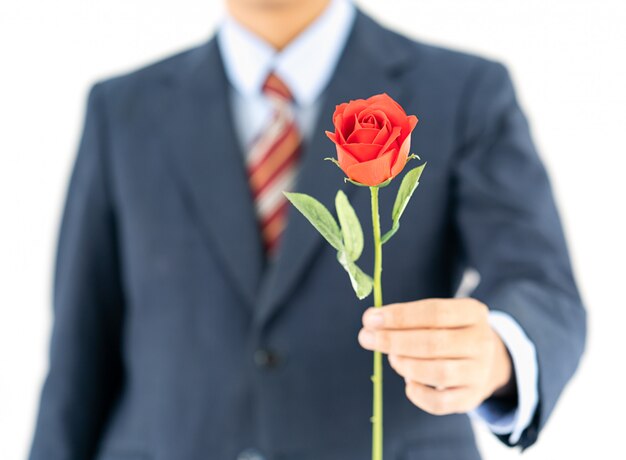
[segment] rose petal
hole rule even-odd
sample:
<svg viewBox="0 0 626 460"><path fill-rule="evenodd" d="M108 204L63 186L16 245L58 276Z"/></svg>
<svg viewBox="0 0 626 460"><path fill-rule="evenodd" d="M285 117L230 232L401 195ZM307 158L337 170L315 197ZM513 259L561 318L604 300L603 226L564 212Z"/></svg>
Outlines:
<svg viewBox="0 0 626 460"><path fill-rule="evenodd" d="M394 177L402 171L407 162L410 150L411 142L411 133L417 124L419 120L414 115L410 115L408 119L410 130L408 134L402 143L399 150L397 158L393 160L392 165L392 177Z"/></svg>
<svg viewBox="0 0 626 460"><path fill-rule="evenodd" d="M338 105L333 116L335 132L326 132L327 136L336 146L338 160L345 173L354 180L369 185L376 185L400 173L406 164L410 149L410 136L419 120L413 115L407 116L403 108L386 93L370 97L366 100L360 99Z"/></svg>
<svg viewBox="0 0 626 460"><path fill-rule="evenodd" d="M403 131L400 137L400 142L404 142L407 136L410 136L416 125L417 125L418 121L417 117L413 115L407 117L407 126Z"/></svg>
<svg viewBox="0 0 626 460"><path fill-rule="evenodd" d="M366 128L357 129L347 138L347 143L356 143L373 144L375 139L379 133L380 129Z"/></svg>
<svg viewBox="0 0 626 460"><path fill-rule="evenodd" d="M326 130L325 133L330 140L334 143L336 143L336 134L337 133Z"/></svg>
<svg viewBox="0 0 626 460"><path fill-rule="evenodd" d="M350 101L343 112L342 132L346 138L351 134L354 129L355 125L355 116L361 111L368 106L367 102L365 100L359 99L360 100Z"/></svg>
<svg viewBox="0 0 626 460"><path fill-rule="evenodd" d="M408 154L403 151L403 147L396 153L398 154L392 164L391 173L392 177L396 176L402 171L406 164L408 159ZM410 137L406 138L410 140Z"/></svg>
<svg viewBox="0 0 626 460"><path fill-rule="evenodd" d="M336 132L340 132L342 128L343 114L348 104L347 103L343 103L341 104L336 106L332 119L333 119L333 123Z"/></svg>
<svg viewBox="0 0 626 460"><path fill-rule="evenodd" d="M350 166L354 165L359 163L357 159L356 159L340 145L336 145L337 156L338 162L340 167L344 172L347 176L347 171Z"/></svg>
<svg viewBox="0 0 626 460"><path fill-rule="evenodd" d="M371 107L363 110L358 114L358 118L360 121L362 123L366 121L371 123L372 121L376 123L377 127L382 127L390 121L385 113L385 112L379 109L374 109L374 111Z"/></svg>
<svg viewBox="0 0 626 460"><path fill-rule="evenodd" d="M406 117L406 113L400 104L392 98L386 93L382 93L370 97L366 100L371 106L380 104L380 105L388 107L394 111L397 111L404 114Z"/></svg>
<svg viewBox="0 0 626 460"><path fill-rule="evenodd" d="M345 110L348 105L348 103L343 103L341 104L336 106L335 110L333 114L333 121L336 127L340 126L335 122L335 121L339 115L343 115L343 114Z"/></svg>
<svg viewBox="0 0 626 460"><path fill-rule="evenodd" d="M401 106L394 100L385 93L373 96L366 101L370 103L370 110L380 110L384 112L391 122L392 126L398 126L402 127L404 132L410 132L410 126L407 115Z"/></svg>
<svg viewBox="0 0 626 460"><path fill-rule="evenodd" d="M355 115L361 112L361 111L369 106L369 104L366 100L362 99L357 99L355 100L350 100L345 108L344 113L345 117L351 118Z"/></svg>
<svg viewBox="0 0 626 460"><path fill-rule="evenodd" d="M387 124L381 128L378 132L377 136L375 138L372 142L374 144L380 145L384 145L388 137L390 132L390 128L388 124Z"/></svg>
<svg viewBox="0 0 626 460"><path fill-rule="evenodd" d="M349 178L357 182L370 186L376 186L388 179L391 174L391 161L396 151L391 149L390 151L379 157L370 161L354 164L348 167L346 172Z"/></svg>
<svg viewBox="0 0 626 460"><path fill-rule="evenodd" d="M380 154L383 154L389 150L392 143L397 140L400 135L401 131L401 128L397 126L393 128L392 132L388 138L386 142L380 150Z"/></svg>
<svg viewBox="0 0 626 460"><path fill-rule="evenodd" d="M345 143L346 136L344 134L342 126L343 126L343 114L337 114L335 118L334 119L335 130L337 137L338 144L339 143Z"/></svg>
<svg viewBox="0 0 626 460"><path fill-rule="evenodd" d="M388 104L394 107L404 113L404 110L400 104L386 93L382 93L377 95L372 96L367 100L373 103L379 103Z"/></svg>
<svg viewBox="0 0 626 460"><path fill-rule="evenodd" d="M382 125L374 114L370 113L368 113L367 109L363 111L357 116L357 118L359 124L366 125L370 125L374 127L379 127L379 125Z"/></svg>
<svg viewBox="0 0 626 460"><path fill-rule="evenodd" d="M408 118L409 126L409 134L413 131L418 122L418 118L414 115L411 115L406 118Z"/></svg>
<svg viewBox="0 0 626 460"><path fill-rule="evenodd" d="M343 113L348 105L347 101L338 105L336 105L335 112L335 114L342 113Z"/></svg>
<svg viewBox="0 0 626 460"><path fill-rule="evenodd" d="M411 139L410 135L406 137L398 152L396 159L393 161L391 171L393 177L394 177L401 172L406 164L408 157L410 149Z"/></svg>
<svg viewBox="0 0 626 460"><path fill-rule="evenodd" d="M379 155L381 149L381 145L371 144L364 144L358 143L350 144L348 143L343 145L346 150L360 162L365 162L371 160L375 158Z"/></svg>

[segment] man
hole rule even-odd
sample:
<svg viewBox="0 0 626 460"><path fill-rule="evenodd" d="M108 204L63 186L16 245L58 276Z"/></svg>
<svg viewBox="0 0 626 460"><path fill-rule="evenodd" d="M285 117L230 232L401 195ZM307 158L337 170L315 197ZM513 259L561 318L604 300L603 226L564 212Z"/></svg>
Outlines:
<svg viewBox="0 0 626 460"><path fill-rule="evenodd" d="M484 421L503 442L525 448L534 443L580 358L585 339L585 313L576 288L548 178L532 142L506 70L496 62L411 41L382 27L345 0L228 0L228 16L209 42L128 74L100 82L90 91L85 124L62 223L55 278L55 316L49 372L45 385L30 459L157 459L161 460L222 459L364 459L370 454L371 349L387 353L390 366L385 366L385 459L470 460L479 458L467 414ZM359 215L368 216L369 191L343 182L338 170L322 160L334 149L325 136L335 104L385 91L421 120L413 136L413 150L429 162L419 189L403 217L402 229L385 247L383 279L386 307L376 311L357 301L332 251L310 225L283 201L282 189L309 193L329 205L338 186L345 190ZM472 267L481 278L470 297L454 298L463 272ZM390 211L398 182L381 191L381 209ZM362 255L363 268L371 273L372 245Z"/></svg>

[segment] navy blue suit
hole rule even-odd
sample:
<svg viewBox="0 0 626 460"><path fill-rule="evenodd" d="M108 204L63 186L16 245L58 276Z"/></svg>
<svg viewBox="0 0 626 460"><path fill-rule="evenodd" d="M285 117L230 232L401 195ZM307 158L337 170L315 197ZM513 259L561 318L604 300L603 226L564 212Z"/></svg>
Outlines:
<svg viewBox="0 0 626 460"><path fill-rule="evenodd" d="M44 385L31 460L234 460L246 449L255 449L247 457L281 460L361 460L370 456L371 354L356 343L363 310L371 301L358 302L333 250L295 209L291 208L276 265L266 268L242 153L233 129L223 65L214 38L199 46L127 74L95 83L89 96L84 129L70 185L60 234L54 291L55 317L48 375ZM305 148L296 190L313 195L330 207L337 188L344 189L362 219L369 217L369 190L344 183L340 170L322 159L335 151L323 130L332 130L331 119L335 104L385 91L421 120L413 136L413 150L428 161L420 186L404 214L400 231L385 247L383 279L385 303L454 295L465 267L475 267L482 279L472 296L514 317L537 347L540 404L532 423L522 435L520 446L533 444L578 362L585 343L585 313L572 274L565 242L547 174L536 152L505 67L478 57L417 43L384 28L359 12L339 65L326 91L314 139ZM476 460L479 456L467 415L430 416L405 397L403 380L385 363L385 459ZM382 226L386 229L399 180L381 191ZM373 247L368 240L361 261L364 271L372 273Z"/></svg>

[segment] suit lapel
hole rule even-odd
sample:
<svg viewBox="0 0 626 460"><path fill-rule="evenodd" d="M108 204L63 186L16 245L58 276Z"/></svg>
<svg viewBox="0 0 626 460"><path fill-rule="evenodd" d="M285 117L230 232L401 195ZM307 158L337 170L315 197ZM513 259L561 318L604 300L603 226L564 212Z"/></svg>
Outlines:
<svg viewBox="0 0 626 460"><path fill-rule="evenodd" d="M382 28L358 11L352 31L334 75L325 92L313 139L305 148L295 191L309 194L323 203L334 213L334 196L340 187L350 198L360 187L343 181L344 174L330 162L324 161L323 157L336 156L334 146L325 134L326 130L333 131L332 114L339 103L353 99L366 98L374 94L384 92L395 98L399 98L399 87L392 74L401 60L402 53L382 49L386 45L379 40L388 39ZM288 300L288 296L294 291L318 251L334 251L302 215L292 206L288 210L287 222L275 263L264 276L255 312L255 324L261 325L269 320ZM365 232L367 236L367 219L362 218ZM368 189L362 187L362 193L369 193Z"/></svg>
<svg viewBox="0 0 626 460"><path fill-rule="evenodd" d="M236 290L240 292L245 303L252 308L263 268L263 254L256 216L245 169L244 158L237 142L232 122L230 102L227 96L227 82L216 41L213 39L190 53L188 63L170 89L164 109L169 121L167 156L185 194L189 206L209 238Z"/></svg>

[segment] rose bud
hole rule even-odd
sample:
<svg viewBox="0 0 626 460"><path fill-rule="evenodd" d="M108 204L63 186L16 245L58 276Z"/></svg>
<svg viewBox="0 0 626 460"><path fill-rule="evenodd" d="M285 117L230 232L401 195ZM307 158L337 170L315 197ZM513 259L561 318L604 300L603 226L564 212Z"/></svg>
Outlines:
<svg viewBox="0 0 626 460"><path fill-rule="evenodd" d="M399 174L405 166L409 155L411 133L419 120L413 115L408 116L400 105L389 96L383 93L364 100L360 99L337 105L333 117L335 132L326 131L327 136L336 144L338 165L350 180L369 186L377 186Z"/></svg>

